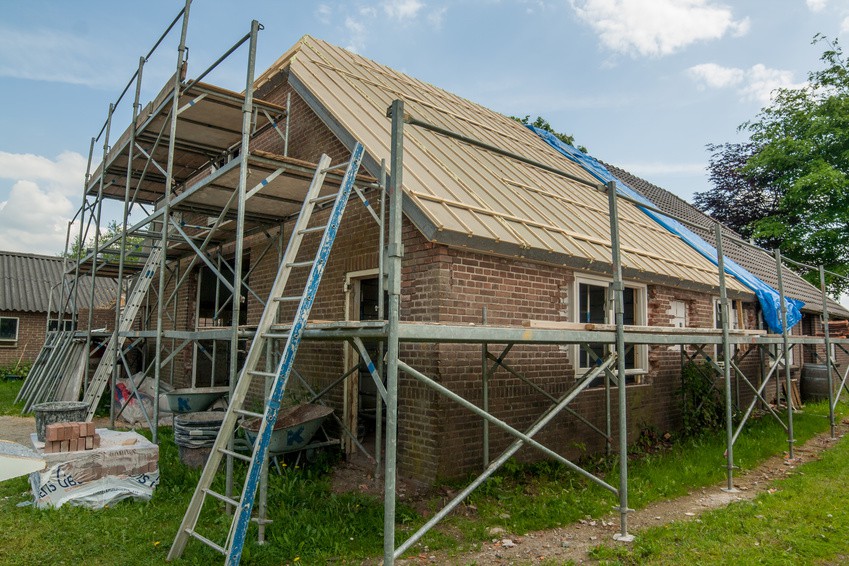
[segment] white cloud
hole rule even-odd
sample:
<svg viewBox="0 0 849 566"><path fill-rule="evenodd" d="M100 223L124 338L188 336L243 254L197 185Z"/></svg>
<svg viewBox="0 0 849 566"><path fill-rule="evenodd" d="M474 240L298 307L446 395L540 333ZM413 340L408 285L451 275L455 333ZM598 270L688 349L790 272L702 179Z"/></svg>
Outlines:
<svg viewBox="0 0 849 566"><path fill-rule="evenodd" d="M707 63L694 66L688 69L687 73L695 80L710 88L722 88L739 84L744 79L745 73L742 69L723 67L713 63Z"/></svg>
<svg viewBox="0 0 849 566"><path fill-rule="evenodd" d="M45 29L21 30L0 26L0 76L32 80L67 83L102 88L114 88L117 84L114 77L124 77L127 71L119 71L120 67L111 55L115 50L106 49L87 40L62 31Z"/></svg>
<svg viewBox="0 0 849 566"><path fill-rule="evenodd" d="M63 251L68 221L76 209L75 203L79 202L86 162L82 155L72 152L65 152L53 159L37 155L0 152L0 178L14 181L7 197L0 207L0 249L35 253L54 254Z"/></svg>
<svg viewBox="0 0 849 566"><path fill-rule="evenodd" d="M401 21L407 21L415 19L425 5L419 0L387 0L383 2L383 10L389 17Z"/></svg>
<svg viewBox="0 0 849 566"><path fill-rule="evenodd" d="M780 88L802 88L806 83L793 83L793 71L768 68L761 64L756 64L747 70L730 67L725 67L712 63L691 66L686 72L702 89L707 88L717 89L733 87L738 87L737 91L742 101L750 101L766 104L770 103L773 92Z"/></svg>
<svg viewBox="0 0 849 566"><path fill-rule="evenodd" d="M349 16L345 21L345 28L349 31L350 35L349 44L345 47L350 51L357 53L361 52L365 46L365 41L367 36L366 27L363 23Z"/></svg>
<svg viewBox="0 0 849 566"><path fill-rule="evenodd" d="M402 26L409 26L423 21L436 30L441 28L447 10L447 6L439 6L431 9L424 0L381 0L376 2L361 5L344 16L343 25L350 35L346 49L354 52L361 53L365 50L369 36L381 27L386 25L388 19ZM321 9L326 5L320 5L316 13L316 18L323 23L329 23L332 16L332 11Z"/></svg>
<svg viewBox="0 0 849 566"><path fill-rule="evenodd" d="M573 9L580 20L589 25L595 30L606 47L618 53L646 56L662 56L672 54L697 41L718 39L729 33L735 35L743 35L749 31L749 19L735 20L730 8L713 3L709 0L570 0Z"/></svg>
<svg viewBox="0 0 849 566"><path fill-rule="evenodd" d="M806 3L809 9L814 12L818 12L822 10L827 4L828 0L806 0Z"/></svg>
<svg viewBox="0 0 849 566"><path fill-rule="evenodd" d="M430 25L436 29L440 29L444 20L444 17L447 11L447 7L442 7L435 9L428 14L427 20Z"/></svg>
<svg viewBox="0 0 849 566"><path fill-rule="evenodd" d="M766 104L770 102L773 92L780 88L799 88L803 87L805 83L793 83L793 71L774 69L768 68L761 64L755 64L747 73L746 86L740 91L744 98L749 100Z"/></svg>
<svg viewBox="0 0 849 566"><path fill-rule="evenodd" d="M330 24L332 14L332 10L329 5L325 4L319 4L316 9L315 13L316 17L321 23L326 24Z"/></svg>
<svg viewBox="0 0 849 566"><path fill-rule="evenodd" d="M847 17L842 21L839 33L843 34L844 33L849 33L849 17Z"/></svg>

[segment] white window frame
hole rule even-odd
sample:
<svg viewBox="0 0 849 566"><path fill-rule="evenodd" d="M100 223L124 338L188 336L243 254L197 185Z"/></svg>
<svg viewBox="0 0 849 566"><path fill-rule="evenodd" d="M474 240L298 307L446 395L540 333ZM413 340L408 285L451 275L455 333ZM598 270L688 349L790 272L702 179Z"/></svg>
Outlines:
<svg viewBox="0 0 849 566"><path fill-rule="evenodd" d="M581 322L580 317L580 285L585 284L603 287L607 290L612 283L612 278L583 274L576 274L574 278L571 311L572 321ZM648 316L647 299L647 285L635 282L624 281L624 286L635 291L636 316L635 325L647 325ZM634 344L635 368L625 370L627 375L643 375L648 373L648 346L644 344ZM576 371L583 373L591 368L580 366L580 345L573 345L573 358ZM609 301L606 316L606 324L613 324L615 319L612 301Z"/></svg>
<svg viewBox="0 0 849 566"><path fill-rule="evenodd" d="M19 317L4 316L0 316L0 321L6 320L6 319L15 321L15 335L13 339L9 338L0 338L0 346L15 346L18 342L20 330L20 321Z"/></svg>
<svg viewBox="0 0 849 566"><path fill-rule="evenodd" d="M739 320L738 309L743 305L743 301L728 299L729 303L729 323L730 321L729 330L739 330ZM717 316L717 313L719 309L720 301L720 297L713 297L713 328L719 328L719 320Z"/></svg>

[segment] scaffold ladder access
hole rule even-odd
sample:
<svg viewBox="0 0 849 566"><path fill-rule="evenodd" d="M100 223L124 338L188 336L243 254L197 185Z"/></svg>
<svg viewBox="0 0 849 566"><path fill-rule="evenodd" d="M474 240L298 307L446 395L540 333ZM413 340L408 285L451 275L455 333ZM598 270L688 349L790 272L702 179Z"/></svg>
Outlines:
<svg viewBox="0 0 849 566"><path fill-rule="evenodd" d="M126 338L123 334L131 329L140 308L144 303L145 298L154 276L158 269L163 251L159 240L151 239L149 255L143 268L139 273L132 291L121 314L119 332L111 337L105 346L105 353L100 362L86 389L83 401L88 404L86 420L90 421L93 417L103 393L109 381Z"/></svg>
<svg viewBox="0 0 849 566"><path fill-rule="evenodd" d="M168 556L169 561L180 557L190 536L224 554L227 564L237 565L240 560L263 464L268 457L270 440L299 344L315 298L346 205L363 155L363 147L356 143L326 225L320 227L308 227L311 215L317 203L330 200L319 195L326 174L329 169L330 157L322 155L295 225L257 329L256 336L251 345L216 440ZM235 508L226 542L223 547L195 530L207 495ZM245 483L240 496L231 496L211 491L212 484L224 455L249 462ZM261 423L250 456L229 450L240 418L261 418ZM243 409L253 376L273 376L273 381L263 415ZM264 363L265 345L276 339L285 340L286 344L275 374L259 370L260 362ZM291 327L286 334L270 331L275 323L280 304L298 300L298 305ZM314 260L305 262L296 261L304 234L324 232ZM291 271L310 267L306 283L300 295L284 296Z"/></svg>

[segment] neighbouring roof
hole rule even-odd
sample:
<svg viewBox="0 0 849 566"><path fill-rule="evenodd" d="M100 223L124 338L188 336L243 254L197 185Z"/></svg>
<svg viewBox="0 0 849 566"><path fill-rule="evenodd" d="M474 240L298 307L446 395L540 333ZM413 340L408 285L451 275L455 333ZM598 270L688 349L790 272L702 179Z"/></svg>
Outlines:
<svg viewBox="0 0 849 566"><path fill-rule="evenodd" d="M372 159L368 166L390 156L390 122L385 113L394 99L404 99L406 113L416 118L513 153L524 155L586 181L571 180L540 168L416 127L406 126L404 141L404 212L427 238L437 242L498 254L516 256L609 273L611 260L608 197L588 173L555 151L519 123L479 105L323 41L305 36L257 80L258 87L287 69L289 83L345 144L361 141ZM619 202L623 266L626 277L677 285L715 288L719 285L717 268L689 246L650 219L629 202ZM735 280L728 287L737 293L752 294Z"/></svg>
<svg viewBox="0 0 849 566"><path fill-rule="evenodd" d="M61 301L61 283L64 270L64 258L4 251L0 251L0 310L27 312L47 312L51 309L56 312ZM95 305L100 306L114 305L116 284L112 279L97 278L95 288ZM88 276L80 278L80 291L77 302L79 308L88 308L91 280ZM54 296L51 304L51 292Z"/></svg>
<svg viewBox="0 0 849 566"><path fill-rule="evenodd" d="M695 224L700 227L687 226L710 244L715 245L714 225L715 220L684 200L668 191L615 166L605 163L604 165L619 179L654 203L659 209ZM777 290L778 282L775 258L767 252L756 250L735 240L742 238L739 234L723 225L723 234L734 238L723 238L723 250L725 255ZM805 301L804 311L822 313L822 295L819 289L809 283L795 272L786 268L782 273L785 292L787 296ZM849 318L849 310L829 298L828 308L830 314Z"/></svg>

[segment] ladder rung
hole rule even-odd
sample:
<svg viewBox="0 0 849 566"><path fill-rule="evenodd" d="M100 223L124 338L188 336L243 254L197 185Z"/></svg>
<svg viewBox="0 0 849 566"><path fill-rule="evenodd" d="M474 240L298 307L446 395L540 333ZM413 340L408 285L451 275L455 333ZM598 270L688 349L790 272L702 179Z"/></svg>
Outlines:
<svg viewBox="0 0 849 566"><path fill-rule="evenodd" d="M327 225L319 225L321 226L317 226L300 230L297 232L300 234L305 234L317 232L325 230L327 227Z"/></svg>
<svg viewBox="0 0 849 566"><path fill-rule="evenodd" d="M222 554L226 556L227 554L227 550L209 539L190 529L186 529L186 533L200 541L210 547L216 550Z"/></svg>
<svg viewBox="0 0 849 566"><path fill-rule="evenodd" d="M336 194L330 194L332 195L327 195L313 198L308 202L315 204L326 202L331 200L335 200L337 196Z"/></svg>
<svg viewBox="0 0 849 566"><path fill-rule="evenodd" d="M256 376L273 378L277 377L277 373L260 371L258 370L248 370L248 374Z"/></svg>
<svg viewBox="0 0 849 566"><path fill-rule="evenodd" d="M250 411L239 409L233 409L235 410L233 411L242 416L257 418L261 419L265 417L262 413L258 413Z"/></svg>
<svg viewBox="0 0 849 566"><path fill-rule="evenodd" d="M236 452L223 448L218 450L222 453L247 462L251 462L251 457L240 453Z"/></svg>
<svg viewBox="0 0 849 566"><path fill-rule="evenodd" d="M300 301L302 298L302 296L287 296L285 297L277 297L273 299L274 301L281 302L291 302Z"/></svg>
<svg viewBox="0 0 849 566"><path fill-rule="evenodd" d="M288 333L267 333L261 334L262 338L273 339L288 339L290 335L290 333L286 332Z"/></svg>
<svg viewBox="0 0 849 566"><path fill-rule="evenodd" d="M314 264L314 260L308 260L310 261L295 262L291 262L286 264L287 267L293 268L297 268L311 266Z"/></svg>
<svg viewBox="0 0 849 566"><path fill-rule="evenodd" d="M223 502L233 506L237 508L240 502L232 498L211 490L212 489L204 489L205 493Z"/></svg>

